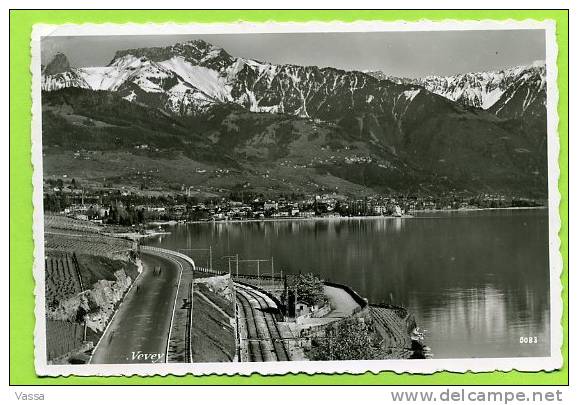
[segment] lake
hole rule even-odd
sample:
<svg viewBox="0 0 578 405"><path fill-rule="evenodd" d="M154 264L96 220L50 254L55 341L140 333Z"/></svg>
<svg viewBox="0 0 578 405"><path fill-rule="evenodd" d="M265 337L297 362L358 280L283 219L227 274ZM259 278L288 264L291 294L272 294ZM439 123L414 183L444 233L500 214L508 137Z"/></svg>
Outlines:
<svg viewBox="0 0 578 405"><path fill-rule="evenodd" d="M548 228L548 214L545 210L509 210L421 213L412 218L376 218L209 223L167 226L171 234L148 239L147 244L176 249L202 249L211 246L213 251L213 267L227 270L227 262L222 256L238 253L242 259L268 259L273 256L276 275L282 269L284 273L313 272L325 279L347 284L373 303L392 303L405 306L415 315L418 325L425 330L426 343L431 349L435 358L460 358L548 356L550 350ZM199 266L208 264L208 251L190 251ZM256 273L256 263L246 262L240 264L240 273ZM262 262L259 267L262 273L271 272L271 262ZM520 337L537 337L537 343L520 343Z"/></svg>

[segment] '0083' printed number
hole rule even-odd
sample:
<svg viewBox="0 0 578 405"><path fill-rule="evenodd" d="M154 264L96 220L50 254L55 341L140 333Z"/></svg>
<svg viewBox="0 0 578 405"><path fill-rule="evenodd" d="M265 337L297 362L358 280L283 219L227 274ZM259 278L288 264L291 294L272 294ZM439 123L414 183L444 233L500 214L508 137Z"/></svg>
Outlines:
<svg viewBox="0 0 578 405"><path fill-rule="evenodd" d="M520 343L523 344L529 344L538 343L538 337L534 336L521 336L519 340Z"/></svg>

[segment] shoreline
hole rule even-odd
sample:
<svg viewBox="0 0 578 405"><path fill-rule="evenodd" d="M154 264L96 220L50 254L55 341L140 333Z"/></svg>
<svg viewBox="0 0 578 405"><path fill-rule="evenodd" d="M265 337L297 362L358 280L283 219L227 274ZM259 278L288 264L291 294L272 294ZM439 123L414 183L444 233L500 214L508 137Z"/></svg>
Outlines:
<svg viewBox="0 0 578 405"><path fill-rule="evenodd" d="M538 206L534 207L508 207L486 208L468 208L448 209L444 209L438 210L434 209L430 210L421 210L407 211L413 213L429 213L452 212L466 212L487 211L510 210L537 210L548 209L548 206Z"/></svg>
<svg viewBox="0 0 578 405"><path fill-rule="evenodd" d="M513 207L491 208L473 208L453 209L431 210L426 210L408 211L408 214L397 216L383 216L379 215L351 216L319 217L304 217L271 218L251 219L235 219L219 220L197 221L156 221L148 225L161 226L171 226L193 224L208 224L231 223L248 223L271 222L302 221L330 221L353 220L384 219L411 219L420 218L419 213L426 213L463 212L494 211L517 210L548 210L547 206L541 206L537 207ZM143 237L155 236L165 234L170 234L170 232L157 232L153 234L141 235Z"/></svg>
<svg viewBox="0 0 578 405"><path fill-rule="evenodd" d="M415 218L411 215L405 215L401 216L361 216L347 217L343 216L337 217L315 217L303 218L299 217L281 218L244 219L224 220L194 221L184 221L180 222L172 221L168 221L163 226L169 226L193 224L208 224L231 223L248 223L271 222L301 221L321 221L344 220L373 219L402 219Z"/></svg>
<svg viewBox="0 0 578 405"><path fill-rule="evenodd" d="M147 238L151 237L155 237L161 235L166 235L171 234L170 232L162 231L163 232L157 231L153 232L147 233L146 234L142 234L138 232L126 232L110 233L106 233L107 237L108 236L119 238L126 238L134 240L138 240Z"/></svg>

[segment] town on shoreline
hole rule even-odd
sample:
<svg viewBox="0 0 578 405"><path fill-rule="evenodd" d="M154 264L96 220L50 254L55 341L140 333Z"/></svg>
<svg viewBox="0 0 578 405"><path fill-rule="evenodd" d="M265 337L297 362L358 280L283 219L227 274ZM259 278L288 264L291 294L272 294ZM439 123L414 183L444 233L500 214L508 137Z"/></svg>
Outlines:
<svg viewBox="0 0 578 405"><path fill-rule="evenodd" d="M74 179L68 180L49 181L45 183L44 198L44 210L82 220L89 220L101 224L123 226L149 225L154 226L173 223L192 223L218 221L238 222L243 221L377 217L406 217L419 212L519 208L540 208L545 206L545 200L493 193L468 194L458 193L439 196L397 195L378 195L362 197L347 196L335 193L316 195L285 194L267 197L262 194L248 193L232 193L226 197L200 197L191 195L187 188L180 193L144 193L137 190L96 188L84 187Z"/></svg>

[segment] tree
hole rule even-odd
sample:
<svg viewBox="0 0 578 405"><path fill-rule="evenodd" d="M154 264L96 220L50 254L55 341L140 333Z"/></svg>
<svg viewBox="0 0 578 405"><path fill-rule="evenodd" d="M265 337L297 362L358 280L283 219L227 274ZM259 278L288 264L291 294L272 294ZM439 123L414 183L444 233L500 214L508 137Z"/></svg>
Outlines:
<svg viewBox="0 0 578 405"><path fill-rule="evenodd" d="M349 318L333 326L327 326L325 337L314 338L312 342L312 349L311 356L313 360L370 360L382 358L383 353L380 340L377 333L366 323L357 318Z"/></svg>
<svg viewBox="0 0 578 405"><path fill-rule="evenodd" d="M54 194L44 195L44 210L47 212L61 212L62 208L61 209L60 198Z"/></svg>
<svg viewBox="0 0 578 405"><path fill-rule="evenodd" d="M310 273L305 274L299 274L293 277L292 284L289 288L292 292L297 288L298 301L307 305L312 306L316 305L321 306L327 302L327 298L324 292L323 284L319 278Z"/></svg>
<svg viewBox="0 0 578 405"><path fill-rule="evenodd" d="M88 209L86 214L89 220L91 220L97 218L99 213L98 214L98 210L91 205Z"/></svg>

